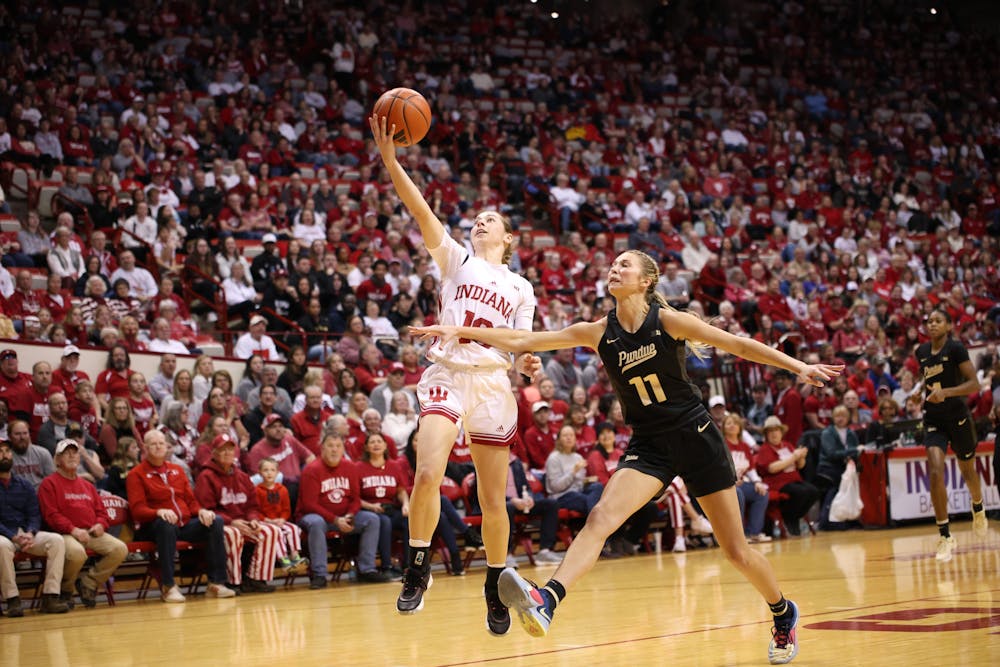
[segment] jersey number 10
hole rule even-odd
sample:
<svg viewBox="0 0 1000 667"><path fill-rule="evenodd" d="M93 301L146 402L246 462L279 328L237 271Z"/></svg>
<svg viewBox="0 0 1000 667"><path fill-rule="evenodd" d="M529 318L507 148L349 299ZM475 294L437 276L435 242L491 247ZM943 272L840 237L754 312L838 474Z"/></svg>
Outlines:
<svg viewBox="0 0 1000 667"><path fill-rule="evenodd" d="M483 318L475 318L475 314L471 311L465 311L465 316L463 326L467 327L482 328L492 328L493 324L490 320ZM464 344L472 342L471 339L465 338L459 338L457 343ZM492 347L484 343L479 343L484 347Z"/></svg>
<svg viewBox="0 0 1000 667"><path fill-rule="evenodd" d="M635 386L637 392L643 405L650 405L654 402L651 398L646 386L648 384L657 403L665 402L667 398L656 374L650 374L643 377L634 377L629 380L629 383Z"/></svg>

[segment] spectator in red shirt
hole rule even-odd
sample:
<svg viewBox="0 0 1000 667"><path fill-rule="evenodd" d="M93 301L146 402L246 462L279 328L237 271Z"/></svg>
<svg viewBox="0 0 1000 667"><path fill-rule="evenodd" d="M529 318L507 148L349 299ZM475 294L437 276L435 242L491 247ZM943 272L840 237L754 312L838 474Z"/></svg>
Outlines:
<svg viewBox="0 0 1000 667"><path fill-rule="evenodd" d="M874 408L877 401L876 391L874 384L870 378L868 373L871 367L867 359L861 358L855 362L853 369L854 371L848 378L848 383L851 389L857 393L859 401L870 409Z"/></svg>
<svg viewBox="0 0 1000 667"><path fill-rule="evenodd" d="M291 428L294 435L303 446L315 455L320 456L320 438L325 420L333 414L332 410L323 406L323 399L322 388L318 386L309 386L304 389L305 401L305 407L300 411L293 414L291 420Z"/></svg>
<svg viewBox="0 0 1000 667"><path fill-rule="evenodd" d="M533 424L525 430L524 441L529 467L533 469L544 469L548 456L554 448L557 435L557 431L551 427L550 422L551 409L550 404L544 401L535 401L532 405L532 414Z"/></svg>
<svg viewBox="0 0 1000 667"><path fill-rule="evenodd" d="M182 468L167 461L171 452L164 434L156 430L146 433L144 440L144 459L128 473L126 483L131 515L139 527L136 533L138 539L155 541L159 555L162 601L170 603L183 603L186 599L174 583L174 565L176 557L176 542L180 540L205 543L209 585L207 591L209 597L230 598L236 594L224 585L227 577L223 519L211 511L201 507Z"/></svg>
<svg viewBox="0 0 1000 667"><path fill-rule="evenodd" d="M825 387L821 389L812 389L803 401L804 426L808 430L822 429L829 425L832 419L832 410L839 404L832 387Z"/></svg>
<svg viewBox="0 0 1000 667"><path fill-rule="evenodd" d="M358 366L354 370L358 384L365 393L370 395L373 390L387 380L388 372L388 367L384 362L381 351L374 343L363 343L360 349L360 358Z"/></svg>
<svg viewBox="0 0 1000 667"><path fill-rule="evenodd" d="M317 457L292 435L286 427L285 420L278 412L272 412L263 419L262 425L263 437L251 446L246 458L246 470L258 470L262 459L269 458L275 460L283 477L283 485L287 488L291 503L294 504L297 497L302 468Z"/></svg>
<svg viewBox="0 0 1000 667"><path fill-rule="evenodd" d="M80 358L80 349L75 345L70 344L63 348L59 367L52 372L52 388L62 392L68 397L74 396L76 386L79 382L90 379L88 374L78 369Z"/></svg>
<svg viewBox="0 0 1000 667"><path fill-rule="evenodd" d="M788 499L781 501L779 505L785 527L789 534L796 536L800 535L799 521L819 497L819 491L815 486L803 480L799 472L805 465L808 449L804 447L795 447L785 435L788 429L776 415L766 419L764 426L765 440L757 455L756 468L762 480L771 488L787 495Z"/></svg>
<svg viewBox="0 0 1000 667"><path fill-rule="evenodd" d="M361 508L379 515L380 527L379 552L384 571L388 570L391 559L392 536L394 532L400 534L404 545L404 561L408 561L409 542L408 531L409 497L405 479L397 466L389 458L385 438L381 433L373 432L366 435L362 453L356 461L361 499Z"/></svg>
<svg viewBox="0 0 1000 667"><path fill-rule="evenodd" d="M130 358L128 350L124 345L115 344L109 352L106 370L102 371L96 378L95 389L102 414L107 410L108 402L113 398L127 398L129 391L129 378L133 372L130 368Z"/></svg>
<svg viewBox="0 0 1000 667"><path fill-rule="evenodd" d="M775 381L778 391L773 413L787 429L785 429L786 439L796 444L803 431L803 400L795 385L795 375L784 369L779 369L775 374Z"/></svg>
<svg viewBox="0 0 1000 667"><path fill-rule="evenodd" d="M24 398L27 390L32 384L32 375L18 371L18 361L17 352L12 349L5 349L0 354L0 398L6 401L10 415L20 412L29 413L24 404Z"/></svg>
<svg viewBox="0 0 1000 667"><path fill-rule="evenodd" d="M702 186L703 198L701 204L703 206L708 206L713 199L718 199L727 200L731 194L729 182L729 178L721 174L718 165L714 163L709 167L708 174L704 180Z"/></svg>
<svg viewBox="0 0 1000 667"><path fill-rule="evenodd" d="M129 551L124 542L106 532L111 523L95 485L76 474L81 462L80 446L75 439L67 438L56 443L54 460L56 471L44 479L38 489L39 506L45 523L52 531L62 535L66 546L66 557L62 580L62 596L71 599L74 586L85 607L95 607L97 592L125 559ZM90 550L100 556L89 569L78 578Z"/></svg>
<svg viewBox="0 0 1000 667"><path fill-rule="evenodd" d="M228 583L244 592L271 593L276 588L268 583L273 577L281 531L277 526L263 521L254 484L246 473L236 467L237 443L226 433L213 439L211 460L199 473L194 494L201 505L215 512L224 522L227 573ZM254 543L253 554L247 566L247 581L243 581L242 553L247 542Z"/></svg>
<svg viewBox="0 0 1000 667"><path fill-rule="evenodd" d="M51 365L44 361L34 363L31 383L26 387L24 400L20 403L28 409L27 415L18 415L16 410L10 411L19 418L27 417L31 435L31 440L35 442L42 423L49 418L49 407L48 402L52 381L52 374Z"/></svg>
<svg viewBox="0 0 1000 667"><path fill-rule="evenodd" d="M377 259L372 266L372 276L360 283L355 292L359 306L363 308L368 300L375 300L379 305L381 310L385 313L386 305L393 296L392 287L385 281L389 266L387 261L383 259Z"/></svg>
<svg viewBox="0 0 1000 667"><path fill-rule="evenodd" d="M359 581L377 583L390 581L389 575L376 571L375 560L379 537L379 519L374 513L362 509L358 473L354 464L344 458L344 441L337 435L327 435L322 442L319 458L306 466L302 475L297 513L299 525L307 534L311 574L309 589L325 588L327 584L327 531L336 531L344 535L360 534L360 541L357 563Z"/></svg>

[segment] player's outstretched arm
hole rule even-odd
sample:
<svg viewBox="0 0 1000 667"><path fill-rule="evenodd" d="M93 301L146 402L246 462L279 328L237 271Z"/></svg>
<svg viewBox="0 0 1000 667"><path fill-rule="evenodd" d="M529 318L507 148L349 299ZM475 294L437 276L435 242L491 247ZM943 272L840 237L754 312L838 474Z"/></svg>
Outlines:
<svg viewBox="0 0 1000 667"><path fill-rule="evenodd" d="M483 328L436 325L421 327L410 327L410 331L422 338L439 337L445 343L456 338L474 340L505 351L517 353L536 351L545 351L577 347L587 347L596 350L607 321L603 319L593 323L577 323L559 331L536 332L503 328Z"/></svg>
<svg viewBox="0 0 1000 667"><path fill-rule="evenodd" d="M446 229L437 218L419 190L397 159L395 145L392 139L396 125L386 128L387 118L373 115L368 119L377 146L399 197L418 223L426 246L430 251L441 245Z"/></svg>
<svg viewBox="0 0 1000 667"><path fill-rule="evenodd" d="M690 313L661 309L660 314L661 326L675 338L701 342L754 362L771 365L788 370L796 374L800 381L815 386L823 386L824 383L841 374L844 365L807 364L769 346L749 338L737 336L713 326Z"/></svg>

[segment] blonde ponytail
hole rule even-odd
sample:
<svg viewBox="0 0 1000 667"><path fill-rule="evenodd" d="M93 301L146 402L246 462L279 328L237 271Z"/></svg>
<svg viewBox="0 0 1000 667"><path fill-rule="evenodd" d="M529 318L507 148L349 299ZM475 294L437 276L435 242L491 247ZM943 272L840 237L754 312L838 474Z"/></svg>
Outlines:
<svg viewBox="0 0 1000 667"><path fill-rule="evenodd" d="M657 264L651 256L641 250L630 250L629 252L637 257L642 266L642 276L651 280L646 289L645 296L647 303L657 302L661 307L677 312L686 312L704 321L700 314L689 310L679 311L668 303L664 295L656 290L660 274ZM708 358L711 346L703 342L686 339L685 344L687 352L700 360Z"/></svg>

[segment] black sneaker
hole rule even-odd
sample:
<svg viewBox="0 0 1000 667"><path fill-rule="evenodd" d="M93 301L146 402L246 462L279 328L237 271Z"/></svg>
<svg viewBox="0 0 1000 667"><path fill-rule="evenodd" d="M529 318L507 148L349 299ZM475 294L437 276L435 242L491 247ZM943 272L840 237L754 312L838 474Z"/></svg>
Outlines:
<svg viewBox="0 0 1000 667"><path fill-rule="evenodd" d="M388 581L393 582L397 582L402 580L403 572L399 568L391 567L380 570L380 572L386 575Z"/></svg>
<svg viewBox="0 0 1000 667"><path fill-rule="evenodd" d="M15 596L5 600L6 610L6 615L11 618L19 618L24 616L24 611L22 606L20 596Z"/></svg>
<svg viewBox="0 0 1000 667"><path fill-rule="evenodd" d="M275 586L271 585L264 581L247 578L242 585L242 591L245 593L272 593L276 590Z"/></svg>
<svg viewBox="0 0 1000 667"><path fill-rule="evenodd" d="M458 553L456 553L451 556L451 576L464 576L466 573L464 567L463 557Z"/></svg>
<svg viewBox="0 0 1000 667"><path fill-rule="evenodd" d="M491 591L485 590L485 597L487 609L486 622L488 631L495 636L502 636L508 633L511 625L511 620L508 608L500 599L498 591L495 589Z"/></svg>
<svg viewBox="0 0 1000 667"><path fill-rule="evenodd" d="M72 611L75 607L75 603L72 592L61 592L58 597L59 597L59 601L66 605L69 611Z"/></svg>
<svg viewBox="0 0 1000 667"><path fill-rule="evenodd" d="M309 589L311 590L324 589L327 585L327 578L322 575L315 575L310 577Z"/></svg>
<svg viewBox="0 0 1000 667"><path fill-rule="evenodd" d="M471 526L464 534L464 546L466 550L477 551L483 548L484 544L480 535L477 530Z"/></svg>
<svg viewBox="0 0 1000 667"><path fill-rule="evenodd" d="M368 572L358 572L357 577L357 581L363 583L386 583L392 581L392 579L390 575L386 573L375 570Z"/></svg>
<svg viewBox="0 0 1000 667"><path fill-rule="evenodd" d="M61 600L59 595L55 594L43 594L41 604L39 610L42 613L51 614L62 613L66 613L70 610L67 604Z"/></svg>
<svg viewBox="0 0 1000 667"><path fill-rule="evenodd" d="M408 567L404 572L402 580L402 588L397 600L397 612L404 615L416 613L423 609L423 594L433 585L433 579L429 568Z"/></svg>
<svg viewBox="0 0 1000 667"><path fill-rule="evenodd" d="M76 589L80 597L82 604L87 608L92 608L96 607L97 602L96 598L97 594L96 590L86 587L81 579L78 578L75 583Z"/></svg>

